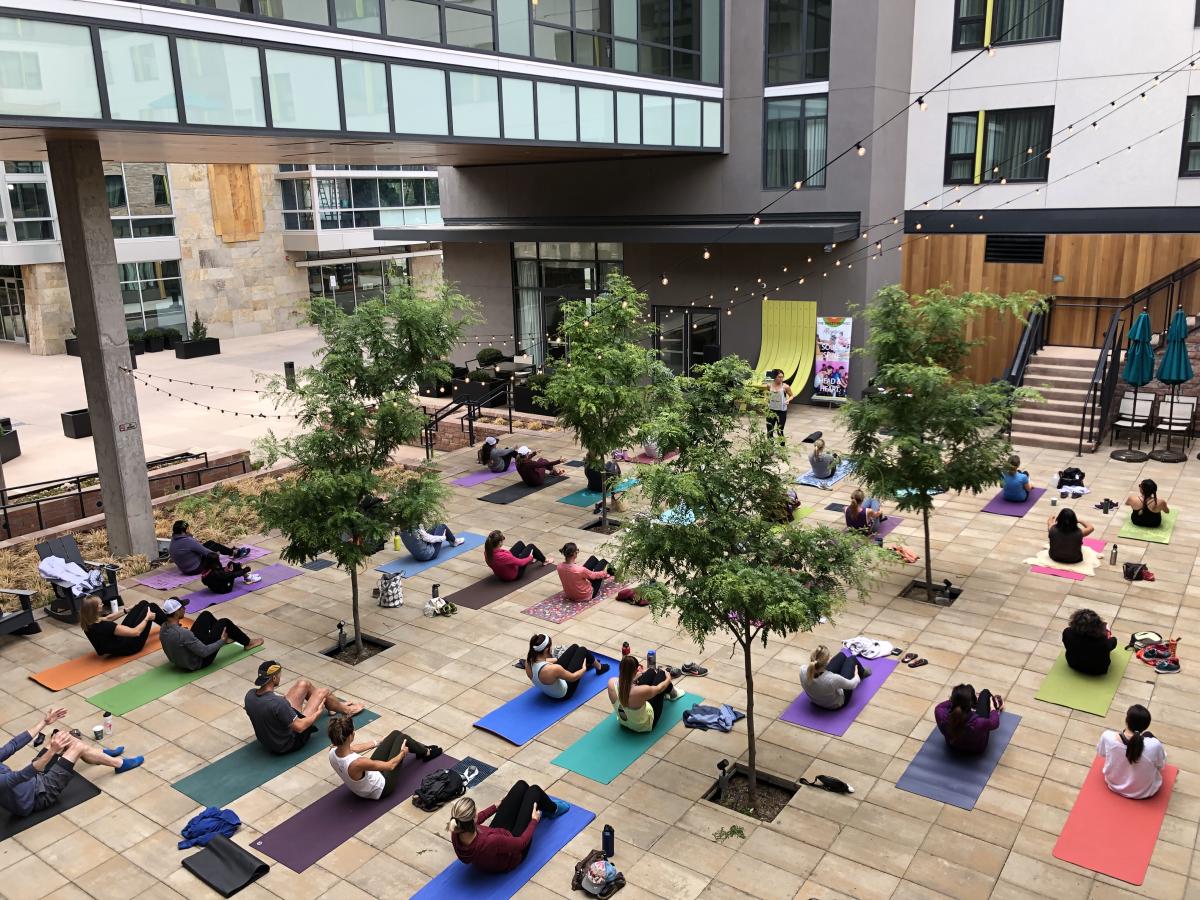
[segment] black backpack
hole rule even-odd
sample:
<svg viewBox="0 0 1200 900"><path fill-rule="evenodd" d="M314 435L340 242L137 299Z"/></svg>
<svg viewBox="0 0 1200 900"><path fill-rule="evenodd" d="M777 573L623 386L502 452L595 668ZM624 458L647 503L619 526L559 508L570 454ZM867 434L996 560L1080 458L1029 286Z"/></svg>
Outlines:
<svg viewBox="0 0 1200 900"><path fill-rule="evenodd" d="M846 794L855 792L853 788L843 781L835 777L823 775L816 775L814 781L809 781L803 778L798 779L800 784L820 788L833 793Z"/></svg>
<svg viewBox="0 0 1200 900"><path fill-rule="evenodd" d="M413 804L424 811L434 811L446 803L458 798L466 792L466 785L461 775L448 768L443 768L425 776L413 796Z"/></svg>
<svg viewBox="0 0 1200 900"><path fill-rule="evenodd" d="M1075 467L1070 467L1059 472L1058 488L1061 489L1065 487L1082 487L1084 484L1085 472Z"/></svg>

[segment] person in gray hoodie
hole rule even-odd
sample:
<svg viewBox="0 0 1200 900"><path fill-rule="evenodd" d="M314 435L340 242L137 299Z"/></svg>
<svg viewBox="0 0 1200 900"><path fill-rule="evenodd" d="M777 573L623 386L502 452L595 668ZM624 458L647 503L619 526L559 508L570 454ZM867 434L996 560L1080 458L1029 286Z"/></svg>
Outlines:
<svg viewBox="0 0 1200 900"><path fill-rule="evenodd" d="M161 606L166 619L160 629L160 641L165 655L174 666L185 671L197 671L211 665L221 648L228 643L240 643L246 651L261 646L264 641L260 638L250 639L242 630L228 619L218 619L207 609L198 614L190 628L183 625L185 602L177 597L170 597Z"/></svg>

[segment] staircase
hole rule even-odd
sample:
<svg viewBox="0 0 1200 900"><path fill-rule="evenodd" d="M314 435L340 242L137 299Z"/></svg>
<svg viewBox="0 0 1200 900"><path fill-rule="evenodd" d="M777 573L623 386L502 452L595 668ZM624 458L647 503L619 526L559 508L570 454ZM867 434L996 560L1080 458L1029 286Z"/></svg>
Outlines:
<svg viewBox="0 0 1200 900"><path fill-rule="evenodd" d="M1055 346L1045 346L1030 359L1024 375L1024 386L1038 391L1045 402L1025 401L1013 416L1011 440L1014 446L1042 447L1076 452L1079 446L1080 428L1089 389L1100 351L1094 348ZM1084 450L1091 453L1095 448L1094 444L1084 441Z"/></svg>

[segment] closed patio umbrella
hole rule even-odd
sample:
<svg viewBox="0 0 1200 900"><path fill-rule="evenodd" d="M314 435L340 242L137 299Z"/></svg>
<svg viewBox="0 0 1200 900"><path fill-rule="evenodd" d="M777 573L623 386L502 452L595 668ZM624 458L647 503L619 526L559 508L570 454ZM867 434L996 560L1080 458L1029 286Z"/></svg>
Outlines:
<svg viewBox="0 0 1200 900"><path fill-rule="evenodd" d="M1129 331L1125 362L1121 375L1126 382L1134 388L1133 397L1133 413L1136 414L1139 388L1147 384L1153 377L1154 354L1150 344L1151 330L1149 315L1144 308ZM1148 458L1148 454L1140 450L1132 450L1132 428L1127 448L1115 451L1110 454L1111 458L1128 462L1143 462Z"/></svg>
<svg viewBox="0 0 1200 900"><path fill-rule="evenodd" d="M1183 307L1177 307L1168 329L1163 358L1157 376L1158 380L1170 387L1168 420L1170 424L1167 434L1167 443L1166 448L1152 451L1149 456L1157 461L1177 463L1185 461L1186 455L1172 447L1175 421L1174 416L1175 405L1181 385L1191 380L1194 375L1188 352L1186 340L1187 334L1187 322Z"/></svg>

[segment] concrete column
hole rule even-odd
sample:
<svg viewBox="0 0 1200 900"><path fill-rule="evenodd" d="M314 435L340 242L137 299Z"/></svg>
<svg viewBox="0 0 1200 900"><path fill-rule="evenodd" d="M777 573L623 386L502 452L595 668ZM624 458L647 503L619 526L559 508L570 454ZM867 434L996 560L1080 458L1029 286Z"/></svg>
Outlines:
<svg viewBox="0 0 1200 900"><path fill-rule="evenodd" d="M76 326L110 548L115 556L142 554L155 560L157 549L134 379L127 373L130 356L100 149L97 140L46 140L68 284Z"/></svg>

